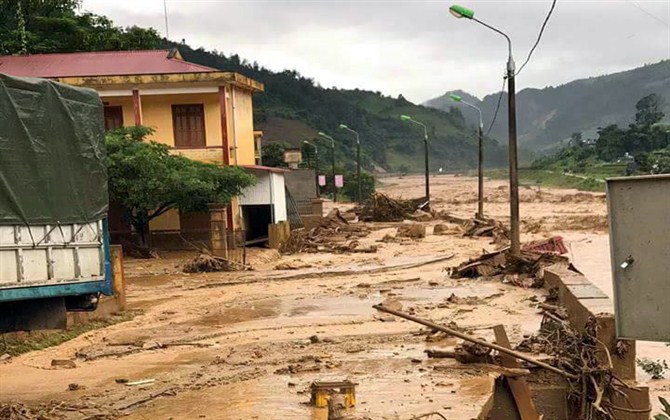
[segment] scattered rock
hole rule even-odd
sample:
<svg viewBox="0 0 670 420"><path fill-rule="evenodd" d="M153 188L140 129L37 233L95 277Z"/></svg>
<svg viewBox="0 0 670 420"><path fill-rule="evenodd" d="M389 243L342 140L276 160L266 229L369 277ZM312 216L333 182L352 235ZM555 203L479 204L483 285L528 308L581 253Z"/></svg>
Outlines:
<svg viewBox="0 0 670 420"><path fill-rule="evenodd" d="M66 359L53 359L51 362L51 366L54 367L68 369L72 369L76 368L76 365L74 361Z"/></svg>
<svg viewBox="0 0 670 420"><path fill-rule="evenodd" d="M82 389L83 389L83 387L76 383L70 383L68 386L68 390L71 391L76 391Z"/></svg>
<svg viewBox="0 0 670 420"><path fill-rule="evenodd" d="M397 311L401 311L403 307L402 303L399 300L391 298L386 298L382 303L382 305L386 308Z"/></svg>
<svg viewBox="0 0 670 420"><path fill-rule="evenodd" d="M448 225L444 224L436 224L433 229L433 234L436 235L446 235L449 233L449 229Z"/></svg>
<svg viewBox="0 0 670 420"><path fill-rule="evenodd" d="M417 210L412 214L411 218L415 220L420 222L429 221L433 219L433 216L429 213L421 210Z"/></svg>
<svg viewBox="0 0 670 420"><path fill-rule="evenodd" d="M12 358L12 356L8 353L6 353L0 356L0 362L3 362L8 360Z"/></svg>
<svg viewBox="0 0 670 420"><path fill-rule="evenodd" d="M319 343L321 341L317 335L313 335L309 337L309 339L312 344Z"/></svg>
<svg viewBox="0 0 670 420"><path fill-rule="evenodd" d="M424 225L417 223L408 223L402 225L398 228L397 237L405 237L413 239L420 239L426 237L426 228Z"/></svg>
<svg viewBox="0 0 670 420"><path fill-rule="evenodd" d="M161 348L164 346L161 343L153 341L149 341L151 342L147 342L143 343L142 348L142 349L147 350L151 350Z"/></svg>

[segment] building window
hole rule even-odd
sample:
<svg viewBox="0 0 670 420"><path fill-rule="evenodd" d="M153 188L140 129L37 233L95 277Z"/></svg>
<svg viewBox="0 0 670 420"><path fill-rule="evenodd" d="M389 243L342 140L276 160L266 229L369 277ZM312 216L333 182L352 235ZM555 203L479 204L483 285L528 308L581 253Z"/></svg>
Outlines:
<svg viewBox="0 0 670 420"><path fill-rule="evenodd" d="M205 139L204 109L203 104L188 104L186 105L172 105L173 124L175 147L180 148L194 148L205 147L206 144Z"/></svg>
<svg viewBox="0 0 670 420"><path fill-rule="evenodd" d="M104 106L104 126L106 131L114 130L123 126L123 110L122 106Z"/></svg>

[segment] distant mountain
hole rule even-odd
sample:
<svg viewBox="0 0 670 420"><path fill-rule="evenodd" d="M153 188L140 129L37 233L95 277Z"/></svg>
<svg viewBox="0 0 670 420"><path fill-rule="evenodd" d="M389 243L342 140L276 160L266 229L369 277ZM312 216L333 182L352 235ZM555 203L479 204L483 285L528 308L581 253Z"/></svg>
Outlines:
<svg viewBox="0 0 670 420"><path fill-rule="evenodd" d="M641 98L651 93L656 93L665 99L665 122L670 122L670 59L619 73L577 80L557 87L548 87L541 89L527 88L517 92L517 121L520 145L526 149L539 150L546 149L569 138L573 132L582 132L585 138L594 138L597 129L614 123L624 127L632 122L635 112L635 103ZM449 100L448 93L428 101L424 105L444 110L459 106L468 122L473 125L476 120L476 112L471 112ZM489 125L495 109L499 92L485 96L481 101L469 94L466 98L482 108L485 127ZM492 137L502 141L507 138L507 94L504 93L497 120L491 132ZM453 91L465 98L466 93L459 91Z"/></svg>

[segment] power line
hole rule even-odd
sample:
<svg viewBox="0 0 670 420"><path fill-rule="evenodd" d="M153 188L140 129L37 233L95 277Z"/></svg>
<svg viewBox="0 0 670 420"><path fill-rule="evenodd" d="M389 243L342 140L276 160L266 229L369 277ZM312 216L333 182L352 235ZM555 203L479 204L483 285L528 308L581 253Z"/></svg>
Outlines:
<svg viewBox="0 0 670 420"><path fill-rule="evenodd" d="M497 102L493 118L486 133L486 137L488 137L496 120L499 109L501 104L502 96L504 95L506 78L504 76L503 78L503 83Z"/></svg>
<svg viewBox="0 0 670 420"><path fill-rule="evenodd" d="M645 14L664 25L665 26L670 28L670 24L669 24L657 16L651 13L631 0L626 0L627 2L635 7Z"/></svg>
<svg viewBox="0 0 670 420"><path fill-rule="evenodd" d="M525 61L516 73L517 76L521 71L528 63L533 53L537 47L540 41L547 24L554 10L557 0L553 0L551 7L542 25L535 43L531 49Z"/></svg>

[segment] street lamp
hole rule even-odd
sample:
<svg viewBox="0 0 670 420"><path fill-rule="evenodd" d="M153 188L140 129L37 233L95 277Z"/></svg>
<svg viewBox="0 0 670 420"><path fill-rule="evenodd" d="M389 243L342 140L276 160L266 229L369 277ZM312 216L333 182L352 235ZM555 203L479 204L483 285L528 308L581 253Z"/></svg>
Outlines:
<svg viewBox="0 0 670 420"><path fill-rule="evenodd" d="M333 202L336 202L337 198L337 189L335 183L335 143L334 139L330 136L322 132L318 132L318 136L328 139L331 141L332 156L332 168L333 190Z"/></svg>
<svg viewBox="0 0 670 420"><path fill-rule="evenodd" d="M479 107L464 100L459 95L451 94L449 96L453 101L461 103L477 110L479 114L478 143L478 206L477 217L482 218L484 217L483 179L483 129L482 112Z"/></svg>
<svg viewBox="0 0 670 420"><path fill-rule="evenodd" d="M407 115L401 115L400 119L407 122L413 123L422 127L423 127L424 133L425 160L425 197L430 205L430 197L429 174L429 162L428 139L428 133L426 125L418 121Z"/></svg>
<svg viewBox="0 0 670 420"><path fill-rule="evenodd" d="M343 129L355 134L356 138L357 148L357 182L358 186L357 195L357 199L358 203L362 203L361 176L361 167L360 140L359 133L354 130L350 129L347 125L341 124L339 126L340 129Z"/></svg>
<svg viewBox="0 0 670 420"><path fill-rule="evenodd" d="M512 54L512 45L511 40L508 35L497 29L475 18L473 11L458 5L454 5L449 8L451 14L458 18L466 18L474 21L488 28L505 37L508 44L507 81L508 81L508 134L510 193L511 242L510 251L514 256L520 254L520 225L518 179L517 135L516 124L515 95L515 66Z"/></svg>
<svg viewBox="0 0 670 420"><path fill-rule="evenodd" d="M317 145L309 142L310 141L305 140L303 143L308 145L314 148L315 154L315 175L316 193L317 197L320 197L320 188L318 179L319 177L319 164L318 153L318 149Z"/></svg>

